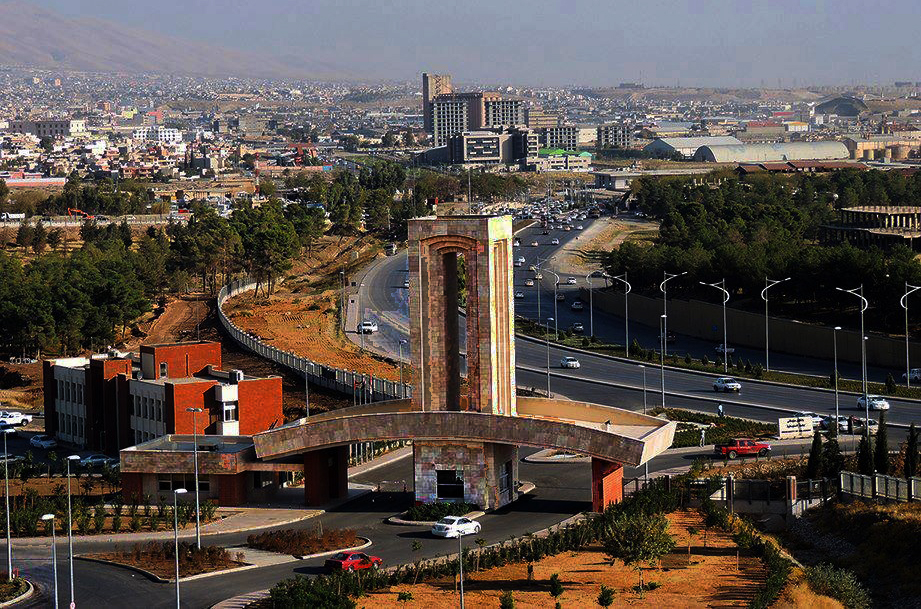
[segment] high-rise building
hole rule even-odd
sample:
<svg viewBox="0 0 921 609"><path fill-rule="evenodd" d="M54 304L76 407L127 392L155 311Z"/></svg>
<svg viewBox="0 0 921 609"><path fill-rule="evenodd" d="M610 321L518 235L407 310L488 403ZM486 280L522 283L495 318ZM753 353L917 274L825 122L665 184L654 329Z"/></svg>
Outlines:
<svg viewBox="0 0 921 609"><path fill-rule="evenodd" d="M597 131L596 144L599 149L618 148L627 148L634 145L633 127L624 123L615 123L597 126Z"/></svg>
<svg viewBox="0 0 921 609"><path fill-rule="evenodd" d="M559 116L534 107L530 107L525 110L525 123L528 128L533 129L541 129L558 126L559 122Z"/></svg>
<svg viewBox="0 0 921 609"><path fill-rule="evenodd" d="M449 138L448 149L450 162L460 164L476 164L480 165L521 163L536 160L539 148L539 137L534 131L521 127L498 127L459 132Z"/></svg>
<svg viewBox="0 0 921 609"><path fill-rule="evenodd" d="M520 100L507 99L496 93L467 92L465 93L451 93L438 95L431 101L433 143L436 147L447 144L449 138L464 131L488 128L524 126L524 106Z"/></svg>
<svg viewBox="0 0 921 609"><path fill-rule="evenodd" d="M445 75L422 73L422 89L424 130L428 133L432 133L432 102L436 96L453 92L453 88L450 75Z"/></svg>
<svg viewBox="0 0 921 609"><path fill-rule="evenodd" d="M483 126L488 128L504 126L504 127L525 126L524 107L521 100L507 99L498 94L492 93L483 94Z"/></svg>
<svg viewBox="0 0 921 609"><path fill-rule="evenodd" d="M575 150L578 145L579 127L572 125L561 125L544 129L544 145L548 148L561 148L567 150Z"/></svg>

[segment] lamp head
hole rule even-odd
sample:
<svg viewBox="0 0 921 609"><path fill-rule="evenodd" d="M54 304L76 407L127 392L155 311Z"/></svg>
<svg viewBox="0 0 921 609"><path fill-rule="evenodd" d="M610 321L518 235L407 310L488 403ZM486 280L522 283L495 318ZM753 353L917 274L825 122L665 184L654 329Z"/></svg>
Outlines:
<svg viewBox="0 0 921 609"><path fill-rule="evenodd" d="M184 494L188 492L187 489L184 488L174 489L174 494L177 495Z"/></svg>
<svg viewBox="0 0 921 609"><path fill-rule="evenodd" d="M66 458L66 459L72 461L81 459L79 455L71 455L67 457Z"/></svg>
<svg viewBox="0 0 921 609"><path fill-rule="evenodd" d="M41 516L41 520L44 521L53 521L55 518L55 514L51 513L47 514L45 514Z"/></svg>

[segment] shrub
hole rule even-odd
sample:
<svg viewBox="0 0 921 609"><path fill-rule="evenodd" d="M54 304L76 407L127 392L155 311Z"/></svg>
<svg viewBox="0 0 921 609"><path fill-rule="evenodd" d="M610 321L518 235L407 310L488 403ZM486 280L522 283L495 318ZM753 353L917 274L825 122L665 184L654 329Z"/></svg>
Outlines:
<svg viewBox="0 0 921 609"><path fill-rule="evenodd" d="M562 584L560 581L558 573L555 573L550 576L549 581L549 592L552 597L557 598L561 596L565 592Z"/></svg>
<svg viewBox="0 0 921 609"><path fill-rule="evenodd" d="M101 505L97 505L94 510L93 515L93 525L95 532L99 533L102 532L105 523L106 513L104 507Z"/></svg>
<svg viewBox="0 0 921 609"><path fill-rule="evenodd" d="M614 589L602 584L600 590L599 594L597 598L597 602L601 607L606 608L612 605L615 599L615 593Z"/></svg>
<svg viewBox="0 0 921 609"><path fill-rule="evenodd" d="M350 529L331 529L324 532L290 529L272 531L247 536L247 544L252 547L263 550L301 556L358 546L358 539L354 530Z"/></svg>
<svg viewBox="0 0 921 609"><path fill-rule="evenodd" d="M136 532L140 531L141 527L141 516L139 512L135 511L130 518L129 527L132 532Z"/></svg>
<svg viewBox="0 0 921 609"><path fill-rule="evenodd" d="M500 609L514 609L515 605L514 598L512 592L507 590L501 594L500 599Z"/></svg>
<svg viewBox="0 0 921 609"><path fill-rule="evenodd" d="M703 355L701 359L701 363L706 366L708 366L710 363L708 356L706 355L707 354Z"/></svg>
<svg viewBox="0 0 921 609"><path fill-rule="evenodd" d="M111 525L112 523L112 531L116 533L120 531L121 527L121 515L117 512L112 518Z"/></svg>
<svg viewBox="0 0 921 609"><path fill-rule="evenodd" d="M869 607L871 603L869 594L852 572L845 569L839 569L827 564L822 564L815 566L807 567L806 572L807 581L814 592L834 598L839 601L848 609L861 609Z"/></svg>
<svg viewBox="0 0 921 609"><path fill-rule="evenodd" d="M405 603L413 600L413 596L411 592L407 591L402 591L398 593L397 600L402 603Z"/></svg>
<svg viewBox="0 0 921 609"><path fill-rule="evenodd" d="M411 507L405 514L406 519L412 521L436 521L446 516L462 516L478 509L477 505L461 502L436 502L432 503L418 505Z"/></svg>

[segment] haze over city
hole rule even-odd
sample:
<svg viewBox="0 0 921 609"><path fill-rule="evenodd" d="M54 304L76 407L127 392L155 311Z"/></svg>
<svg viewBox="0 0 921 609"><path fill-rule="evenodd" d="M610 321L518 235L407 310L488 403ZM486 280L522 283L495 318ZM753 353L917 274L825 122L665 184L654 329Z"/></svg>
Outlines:
<svg viewBox="0 0 921 609"><path fill-rule="evenodd" d="M600 86L632 81L656 85L740 87L850 84L860 82L871 84L911 78L921 67L921 49L915 42L921 6L914 2L867 3L856 0L805 2L788 0L766 3L724 0L655 2L568 0L433 2L425 0L310 2L287 0L249 2L220 0L143 2L111 0L26 0L32 4L84 19L101 19L136 28L251 53L282 58L301 75L348 80L412 79L423 64L433 70L451 72L459 82Z"/></svg>

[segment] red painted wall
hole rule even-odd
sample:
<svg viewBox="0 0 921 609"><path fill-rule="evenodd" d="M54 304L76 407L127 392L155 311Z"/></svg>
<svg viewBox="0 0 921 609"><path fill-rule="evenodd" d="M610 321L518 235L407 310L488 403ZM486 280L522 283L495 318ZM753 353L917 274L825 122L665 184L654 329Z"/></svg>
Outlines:
<svg viewBox="0 0 921 609"><path fill-rule="evenodd" d="M149 353L153 354L155 373L159 379L160 364L166 361L168 369L168 378L180 378L193 376L202 372L209 364L219 369L222 364L220 343L212 342L204 342L202 343L183 343L172 345L150 345L141 347L141 354Z"/></svg>
<svg viewBox="0 0 921 609"><path fill-rule="evenodd" d="M304 453L305 499L305 504L309 506L316 506L325 504L331 499L345 497L348 492L348 446L342 446Z"/></svg>
<svg viewBox="0 0 921 609"><path fill-rule="evenodd" d="M224 506L238 506L246 503L246 486L247 476L245 472L231 475L212 475L211 480L217 479L219 499L219 505Z"/></svg>
<svg viewBox="0 0 921 609"><path fill-rule="evenodd" d="M197 434L216 433L213 424L215 416L212 411L214 404L213 387L218 383L213 380L203 380L195 382L166 383L166 399L165 407L167 415L166 428L168 433L183 434L193 434L193 413L186 412L186 408L203 408L204 412L195 414L194 420L197 424Z"/></svg>
<svg viewBox="0 0 921 609"><path fill-rule="evenodd" d="M238 405L239 427L240 435L252 435L269 429L273 424L277 427L285 422L282 410L282 380L279 376L259 379L243 380L238 383ZM222 417L222 412L217 414Z"/></svg>
<svg viewBox="0 0 921 609"><path fill-rule="evenodd" d="M607 506L613 503L619 503L623 498L623 468L621 464L593 458L592 463L592 497L593 511L600 512Z"/></svg>

